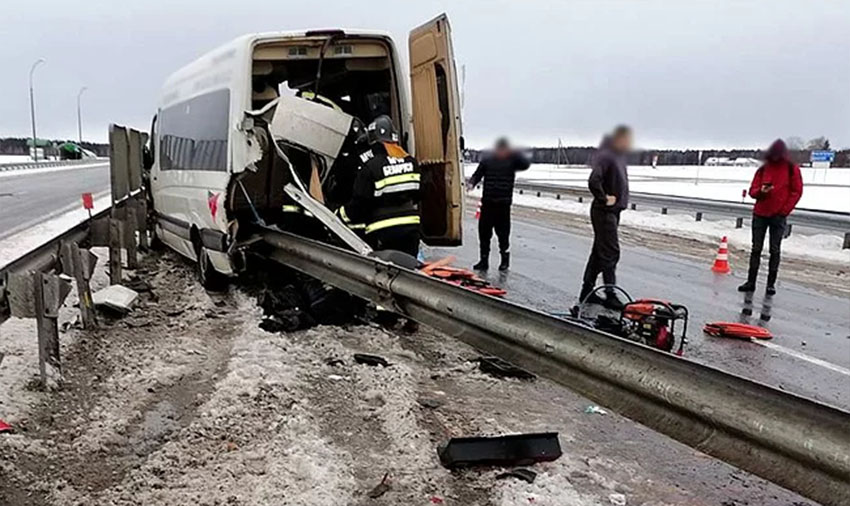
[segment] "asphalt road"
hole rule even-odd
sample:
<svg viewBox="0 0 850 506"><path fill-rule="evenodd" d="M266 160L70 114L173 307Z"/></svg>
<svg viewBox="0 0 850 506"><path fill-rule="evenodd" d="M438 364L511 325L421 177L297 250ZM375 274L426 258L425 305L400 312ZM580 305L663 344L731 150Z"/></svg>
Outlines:
<svg viewBox="0 0 850 506"><path fill-rule="evenodd" d="M108 162L82 167L65 168L61 170L33 171L26 170L4 173L0 177L0 238L6 237L68 210L81 204L81 194L88 192L96 194L109 190L109 173Z"/></svg>
<svg viewBox="0 0 850 506"><path fill-rule="evenodd" d="M779 292L772 300L757 292L752 303L753 315L749 320L743 316L744 296L735 289L744 280L736 275L716 275L709 270L711 258L701 264L666 253L624 245L618 272L618 282L635 297L659 298L686 305L691 313L685 357L789 391L850 410L850 300L817 292L794 283L780 280ZM507 273L500 273L492 266L486 277L508 291L507 299L551 313L564 313L575 303L583 271L592 240L590 229L582 233L565 232L514 218L512 240L512 269ZM706 321L746 321L768 327L776 337L771 342L761 343L715 338L704 335L700 329ZM464 230L465 246L458 249L431 251L436 256L456 255L458 266L471 266L477 259L477 222L468 215ZM758 322L761 312L770 312L770 322ZM498 264L494 237L491 264Z"/></svg>

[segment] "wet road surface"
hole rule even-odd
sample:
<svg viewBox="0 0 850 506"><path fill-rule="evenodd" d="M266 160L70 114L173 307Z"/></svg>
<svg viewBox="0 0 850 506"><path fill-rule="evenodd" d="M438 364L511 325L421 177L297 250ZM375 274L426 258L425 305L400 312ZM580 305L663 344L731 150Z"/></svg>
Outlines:
<svg viewBox="0 0 850 506"><path fill-rule="evenodd" d="M81 204L81 194L88 192L96 194L109 190L109 167L108 162L82 167L77 167L54 171L30 171L24 170L14 173L4 174L0 179L0 238L6 237L59 214Z"/></svg>
<svg viewBox="0 0 850 506"><path fill-rule="evenodd" d="M623 243L617 281L634 297L659 298L686 305L691 311L685 357L776 387L850 410L850 300L818 292L780 278L777 295L772 298L764 297L762 283L753 297L751 318L743 316L744 296L735 290L744 279L738 275L716 275L710 269L712 258L703 263ZM507 299L548 312L563 313L575 303L583 271L592 240L591 231L566 232L514 217L512 236L512 269L507 273L500 273L494 268L498 263L494 237L491 267L486 277L495 284L508 290ZM707 321L742 321L761 325L771 330L775 338L764 344L705 336L700 329ZM457 257L456 265L470 267L477 259L477 222L469 214L464 224L465 244L462 248L432 250L431 255L438 257L453 255ZM769 322L759 322L762 311L771 314Z"/></svg>

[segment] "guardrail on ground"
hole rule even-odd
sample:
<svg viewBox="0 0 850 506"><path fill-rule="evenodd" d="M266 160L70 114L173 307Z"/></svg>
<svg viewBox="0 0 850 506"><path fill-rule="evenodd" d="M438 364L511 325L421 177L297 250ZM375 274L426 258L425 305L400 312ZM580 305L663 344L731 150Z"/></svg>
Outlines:
<svg viewBox="0 0 850 506"><path fill-rule="evenodd" d="M631 192L630 196L631 208L636 209L647 207L660 210L665 215L669 209L683 210L693 214L698 222L708 215L736 218L736 228L741 228L745 220L752 216L752 204L697 198L662 195L639 192ZM850 248L850 213L802 209L798 208L788 218L788 224L836 232L844 234L844 249ZM514 190L521 194L531 194L539 196L551 196L558 199L566 197L574 198L580 202L592 199L592 196L587 188L567 187L552 184L517 181ZM785 233L790 235L791 226Z"/></svg>
<svg viewBox="0 0 850 506"><path fill-rule="evenodd" d="M99 162L108 163L108 159L102 159L97 158L93 159L71 160L53 161L31 162L10 163L0 164L0 172L32 169L79 165L93 164Z"/></svg>
<svg viewBox="0 0 850 506"><path fill-rule="evenodd" d="M339 248L286 233L269 230L262 237L272 248L270 258L438 329L473 346L548 377L601 404L692 447L830 506L850 503L850 413L709 367L559 319L497 298L480 295L372 257L358 255Z"/></svg>

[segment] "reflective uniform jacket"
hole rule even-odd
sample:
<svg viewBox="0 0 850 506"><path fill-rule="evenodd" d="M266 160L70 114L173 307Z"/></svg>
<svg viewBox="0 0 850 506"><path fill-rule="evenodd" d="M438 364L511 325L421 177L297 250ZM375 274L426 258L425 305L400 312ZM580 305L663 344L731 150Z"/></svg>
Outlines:
<svg viewBox="0 0 850 506"><path fill-rule="evenodd" d="M393 227L408 226L419 226L420 222L419 206L420 200L420 176L418 162L396 143L376 143L358 157L360 163L355 181L351 200L338 211L339 215L353 230L359 226L365 229L366 234Z"/></svg>

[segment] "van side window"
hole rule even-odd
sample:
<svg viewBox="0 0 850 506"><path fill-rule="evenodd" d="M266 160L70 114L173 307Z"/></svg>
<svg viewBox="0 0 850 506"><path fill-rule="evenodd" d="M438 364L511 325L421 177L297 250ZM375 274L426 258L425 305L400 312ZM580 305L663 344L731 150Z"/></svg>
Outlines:
<svg viewBox="0 0 850 506"><path fill-rule="evenodd" d="M223 89L207 93L173 105L161 111L158 117L159 157L161 170L187 170L226 171L230 100L229 90Z"/></svg>

